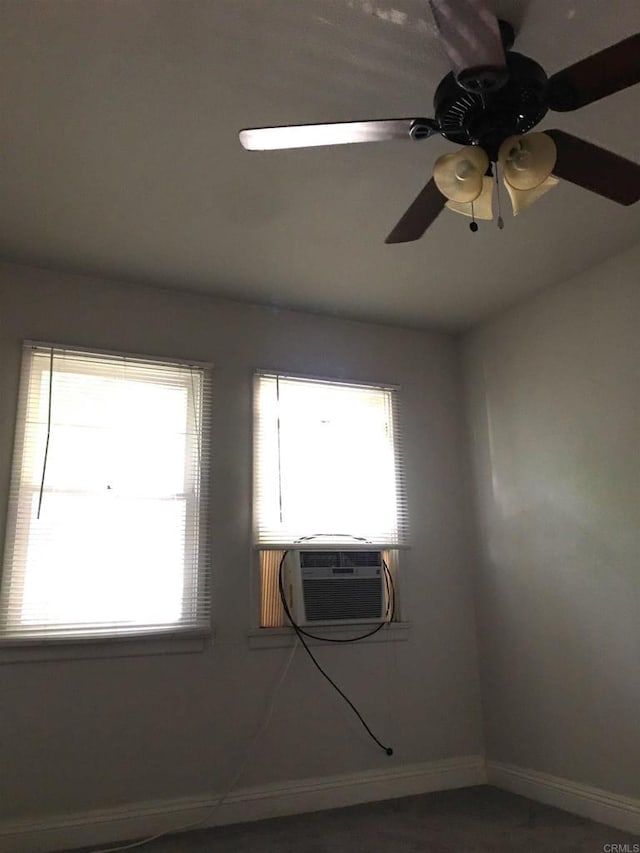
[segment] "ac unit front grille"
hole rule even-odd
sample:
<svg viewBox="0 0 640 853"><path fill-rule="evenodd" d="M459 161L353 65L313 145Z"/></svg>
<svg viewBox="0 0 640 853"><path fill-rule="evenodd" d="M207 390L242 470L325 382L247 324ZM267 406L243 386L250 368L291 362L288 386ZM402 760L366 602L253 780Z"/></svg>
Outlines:
<svg viewBox="0 0 640 853"><path fill-rule="evenodd" d="M381 550L360 550L338 551L313 550L307 551L303 550L299 552L300 566L304 568L331 567L382 566Z"/></svg>
<svg viewBox="0 0 640 853"><path fill-rule="evenodd" d="M307 622L331 621L335 620L362 619L381 620L381 587L380 578L307 579L303 580L303 596Z"/></svg>
<svg viewBox="0 0 640 853"><path fill-rule="evenodd" d="M329 551L316 550L312 551L301 551L299 555L300 565L303 568L333 567L341 565L339 551Z"/></svg>
<svg viewBox="0 0 640 853"><path fill-rule="evenodd" d="M342 566L381 566L382 562L381 552L379 550L375 551L344 551L340 554Z"/></svg>

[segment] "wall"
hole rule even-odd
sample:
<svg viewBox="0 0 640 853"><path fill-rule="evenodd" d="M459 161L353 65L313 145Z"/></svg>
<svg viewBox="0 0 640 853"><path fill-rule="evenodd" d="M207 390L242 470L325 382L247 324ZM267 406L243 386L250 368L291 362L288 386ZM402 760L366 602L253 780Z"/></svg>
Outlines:
<svg viewBox="0 0 640 853"><path fill-rule="evenodd" d="M487 757L632 797L640 796L640 368L640 246L513 309L469 334L464 345L469 422L472 436L482 551L478 583L479 638Z"/></svg>
<svg viewBox="0 0 640 853"><path fill-rule="evenodd" d="M451 337L258 307L165 290L125 285L7 265L0 275L0 518L6 509L21 343L24 338L210 361L215 364L211 535L213 546L215 643L199 653L0 663L0 814L6 820L224 790L264 712L267 698L290 650L250 648L247 635L252 623L250 553L252 369L259 367L400 384L413 547L404 559L402 596L413 625L406 641L319 649L319 659L358 705L378 735L396 749L391 760L376 749L302 653L298 653L276 703L272 722L259 742L240 784L255 785L482 753L472 591L469 483L465 467L461 382L457 346Z"/></svg>

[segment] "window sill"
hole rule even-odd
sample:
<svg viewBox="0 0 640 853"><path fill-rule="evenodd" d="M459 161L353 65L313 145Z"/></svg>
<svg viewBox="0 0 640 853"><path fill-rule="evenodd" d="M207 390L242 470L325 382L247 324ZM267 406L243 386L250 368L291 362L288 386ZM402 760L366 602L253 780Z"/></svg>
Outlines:
<svg viewBox="0 0 640 853"><path fill-rule="evenodd" d="M212 634L202 635L187 634L182 636L174 634L170 636L164 635L126 637L65 639L67 640L46 639L18 641L0 640L0 665L44 661L73 660L92 658L112 658L157 655L202 653L212 642Z"/></svg>
<svg viewBox="0 0 640 853"><path fill-rule="evenodd" d="M248 641L250 649L256 649L277 648L291 646L295 637L295 633L291 627L279 627L275 628L261 628L253 629L248 632ZM411 632L412 622L392 622L371 636L357 642L372 643L407 641ZM326 626L308 630L335 639L345 640L366 632L366 626L356 626L347 627L337 626ZM309 646L325 645L324 641L304 638Z"/></svg>

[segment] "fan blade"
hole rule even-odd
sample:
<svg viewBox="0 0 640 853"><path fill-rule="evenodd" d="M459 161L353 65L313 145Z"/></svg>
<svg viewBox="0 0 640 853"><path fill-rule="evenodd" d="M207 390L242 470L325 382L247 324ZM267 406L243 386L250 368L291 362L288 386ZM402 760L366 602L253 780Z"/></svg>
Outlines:
<svg viewBox="0 0 640 853"><path fill-rule="evenodd" d="M436 218L444 207L447 199L440 192L432 178L422 190L384 242L390 244L414 241L420 238Z"/></svg>
<svg viewBox="0 0 640 853"><path fill-rule="evenodd" d="M378 120L285 126L245 129L239 132L240 142L246 150L271 150L370 142L377 142L400 139L423 139L440 131L435 120L426 118L403 118Z"/></svg>
<svg viewBox="0 0 640 853"><path fill-rule="evenodd" d="M640 200L640 165L577 137L559 130L544 131L554 140L557 150L557 159L552 173L559 177L623 205L630 205Z"/></svg>
<svg viewBox="0 0 640 853"><path fill-rule="evenodd" d="M549 80L548 97L548 108L557 111L568 111L575 110L640 82L640 32L597 53L591 55L579 62L551 76Z"/></svg>
<svg viewBox="0 0 640 853"><path fill-rule="evenodd" d="M429 0L437 30L457 81L463 88L476 92L485 92L498 88L505 83L508 75L504 50L498 21L491 8L489 0Z"/></svg>

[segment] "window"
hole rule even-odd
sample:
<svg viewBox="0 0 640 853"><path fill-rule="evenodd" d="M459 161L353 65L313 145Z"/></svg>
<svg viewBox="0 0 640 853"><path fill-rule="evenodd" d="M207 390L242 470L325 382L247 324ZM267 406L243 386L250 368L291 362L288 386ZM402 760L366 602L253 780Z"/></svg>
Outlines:
<svg viewBox="0 0 640 853"><path fill-rule="evenodd" d="M208 478L209 372L201 366L26 343L24 349L0 604L0 639L75 639L208 630L209 626L208 559L205 518Z"/></svg>
<svg viewBox="0 0 640 853"><path fill-rule="evenodd" d="M301 378L262 372L255 376L254 407L254 541L261 554L261 622L262 626L283 624L277 586L279 555L288 547L306 539L318 545L370 543L388 549L396 549L407 543L407 513L399 433L397 390L391 387ZM388 562L395 564L395 554L388 554Z"/></svg>

